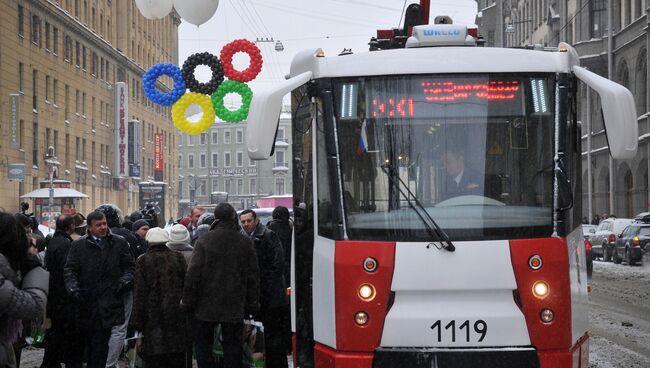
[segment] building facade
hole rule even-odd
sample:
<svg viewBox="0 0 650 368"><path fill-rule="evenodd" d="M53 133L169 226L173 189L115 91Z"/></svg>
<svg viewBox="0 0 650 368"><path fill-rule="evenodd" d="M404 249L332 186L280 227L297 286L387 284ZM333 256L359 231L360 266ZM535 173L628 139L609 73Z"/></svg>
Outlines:
<svg viewBox="0 0 650 368"><path fill-rule="evenodd" d="M249 160L246 148L246 130L248 126L246 121L236 124L227 124L218 119L208 132L198 135L179 134L178 139L180 150L177 163L179 172L177 186L179 190L179 216L189 214L190 208L196 205L209 205L225 200L225 193L229 201L237 210L255 207L257 199L266 196L291 194L292 189L291 140L291 117L289 112L282 112L276 137L274 156L270 159L263 161Z"/></svg>
<svg viewBox="0 0 650 368"><path fill-rule="evenodd" d="M3 189L0 193L0 207L10 212L19 210L20 196L37 188L53 174L56 179L69 181L71 187L89 196L76 204L78 212L87 213L101 203L114 203L126 211L138 210L138 182L154 180L154 171L163 172L162 182L168 183L166 203L177 204L175 183L178 173L173 162L178 156L178 144L169 109L151 103L142 91L142 77L147 68L158 62L178 63L178 27L181 19L173 14L161 20L151 21L141 16L133 0L2 0L3 10L0 16L0 100L1 143L0 178ZM139 169L132 173L120 169L118 162L127 152L121 149L116 138L126 126L119 123L137 119L140 139L131 145L140 150L140 161L131 163ZM162 169L154 167L154 139L157 133L162 134L162 155L158 163L165 165ZM12 176L13 181L9 181L10 172L17 173L15 164L24 164L22 181ZM177 210L167 206L165 219ZM169 81L162 81L159 87L164 90L170 86Z"/></svg>
<svg viewBox="0 0 650 368"><path fill-rule="evenodd" d="M650 118L648 94L648 35L647 0L588 0L500 1L502 12L479 12L489 6L488 1L476 0L479 7L478 25L497 24L497 18L501 17L507 46L521 46L529 44L540 44L544 46L557 46L559 42L566 42L573 45L580 56L580 64L629 88L635 98L639 133L639 149L635 158L628 160L613 160L608 152L606 135L597 95L580 84L579 118L582 125L582 158L583 214L588 217L597 214L614 214L620 217L631 217L650 208L649 174L650 160ZM608 29L611 22L611 42Z"/></svg>

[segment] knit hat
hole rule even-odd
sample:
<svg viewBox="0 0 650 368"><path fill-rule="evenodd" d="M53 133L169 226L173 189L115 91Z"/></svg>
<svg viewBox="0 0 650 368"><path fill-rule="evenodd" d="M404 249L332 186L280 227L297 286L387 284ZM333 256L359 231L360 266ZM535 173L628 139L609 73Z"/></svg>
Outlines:
<svg viewBox="0 0 650 368"><path fill-rule="evenodd" d="M215 221L215 217L214 214L206 212L200 216L197 222L197 226L198 224L199 226L204 224L211 225Z"/></svg>
<svg viewBox="0 0 650 368"><path fill-rule="evenodd" d="M202 235L210 231L210 225L206 224L202 224L197 227L194 233L195 240L196 239L197 239Z"/></svg>
<svg viewBox="0 0 650 368"><path fill-rule="evenodd" d="M191 222L191 218L187 216L185 216L178 222L181 224L187 227Z"/></svg>
<svg viewBox="0 0 650 368"><path fill-rule="evenodd" d="M170 228L169 235L169 240L167 244L190 244L191 240L189 232L185 226L181 224L175 224Z"/></svg>
<svg viewBox="0 0 650 368"><path fill-rule="evenodd" d="M138 219L140 220L135 221L132 226L132 231L136 231L143 227L144 226L149 226L149 222L147 220L143 219Z"/></svg>
<svg viewBox="0 0 650 368"><path fill-rule="evenodd" d="M169 235L166 230L163 229L158 227L154 227L156 228L151 228L147 233L145 237L146 241L150 244L166 244L169 240Z"/></svg>
<svg viewBox="0 0 650 368"><path fill-rule="evenodd" d="M219 203L214 211L214 215L216 220L237 222L237 214L233 207L228 203Z"/></svg>

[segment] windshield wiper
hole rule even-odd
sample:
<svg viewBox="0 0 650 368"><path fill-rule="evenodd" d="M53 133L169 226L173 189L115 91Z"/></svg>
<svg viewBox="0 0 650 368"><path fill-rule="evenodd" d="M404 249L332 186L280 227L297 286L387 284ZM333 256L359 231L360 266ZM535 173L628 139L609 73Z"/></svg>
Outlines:
<svg viewBox="0 0 650 368"><path fill-rule="evenodd" d="M387 176L392 185L397 187L401 195L405 197L409 205L415 212L425 226L427 231L431 237L437 238L441 248L451 252L455 252L455 247L446 232L441 228L437 224L417 198L417 196L413 193L405 182L398 176L396 181L392 173L394 169L392 165L387 163L380 166L382 170Z"/></svg>

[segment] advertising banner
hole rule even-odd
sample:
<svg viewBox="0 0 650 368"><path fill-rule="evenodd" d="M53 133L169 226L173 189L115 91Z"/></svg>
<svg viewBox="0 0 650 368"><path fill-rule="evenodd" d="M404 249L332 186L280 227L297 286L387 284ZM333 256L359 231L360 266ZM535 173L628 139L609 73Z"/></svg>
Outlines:
<svg viewBox="0 0 650 368"><path fill-rule="evenodd" d="M16 149L20 148L20 133L21 135L19 124L19 94L10 94L10 107L11 141L11 147Z"/></svg>
<svg viewBox="0 0 650 368"><path fill-rule="evenodd" d="M163 143L163 133L155 133L154 136L154 180L159 181L163 181L163 175L164 167L163 156L164 150Z"/></svg>
<svg viewBox="0 0 650 368"><path fill-rule="evenodd" d="M9 181L14 181L23 182L25 178L25 164L23 163L16 163L12 164L8 164L8 168L7 175Z"/></svg>
<svg viewBox="0 0 650 368"><path fill-rule="evenodd" d="M128 124L128 154L129 172L129 176L139 178L140 176L141 145L141 123L136 120L131 120Z"/></svg>
<svg viewBox="0 0 650 368"><path fill-rule="evenodd" d="M129 97L126 83L122 82L118 82L114 84L115 92L115 105L116 109L115 114L115 125L114 129L115 135L115 177L126 177L129 175L128 150L128 99Z"/></svg>

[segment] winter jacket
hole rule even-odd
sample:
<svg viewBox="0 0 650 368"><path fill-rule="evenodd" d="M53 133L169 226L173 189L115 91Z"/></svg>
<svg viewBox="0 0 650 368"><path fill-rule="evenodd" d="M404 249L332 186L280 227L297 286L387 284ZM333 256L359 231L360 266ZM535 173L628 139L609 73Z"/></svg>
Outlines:
<svg viewBox="0 0 650 368"><path fill-rule="evenodd" d="M15 363L12 345L16 340L21 329L20 320L27 320L39 318L43 315L47 299L49 275L42 267L36 267L31 270L21 279L13 269L5 256L0 253L0 367L13 367Z"/></svg>
<svg viewBox="0 0 650 368"><path fill-rule="evenodd" d="M175 251L181 253L184 257L189 267L191 260L194 248L190 245L185 243L167 243L167 246L170 250Z"/></svg>
<svg viewBox="0 0 650 368"><path fill-rule="evenodd" d="M134 299L130 323L136 330L144 333L143 348L144 355L156 355L188 351L191 343L189 335L187 314L181 311L181 300L187 265L185 259L180 253L172 251L163 244L152 244L148 251L136 260Z"/></svg>
<svg viewBox="0 0 650 368"><path fill-rule="evenodd" d="M50 290L47 307L47 317L52 318L61 318L65 314L69 314L73 309L74 303L72 299L68 294L65 287L64 270L65 265L69 251L72 245L72 239L67 233L60 231L56 231L54 235L48 242L45 258L45 262L50 276L49 288Z"/></svg>
<svg viewBox="0 0 650 368"><path fill-rule="evenodd" d="M289 301L286 292L286 285L284 273L284 254L282 245L276 233L275 233L259 222L251 237L255 246L260 273L260 303L262 309L274 308L286 305Z"/></svg>
<svg viewBox="0 0 650 368"><path fill-rule="evenodd" d="M273 218L268 224L267 229L274 231L279 238L283 248L284 272L284 280L287 285L289 284L290 280L291 252L292 236L293 229L290 222L288 218L284 219Z"/></svg>
<svg viewBox="0 0 650 368"><path fill-rule="evenodd" d="M65 282L67 291L71 295L79 294L79 321L84 329L107 328L124 323L124 311L123 294L132 286L134 275L134 261L127 242L123 237L110 233L101 241L105 244L100 246L90 235L86 235L73 242L65 266Z"/></svg>
<svg viewBox="0 0 650 368"><path fill-rule="evenodd" d="M135 261L138 257L146 252L146 248L144 247L143 242L140 241L138 236L131 231L125 228L121 227L111 227L111 232L124 238L127 242L132 256Z"/></svg>
<svg viewBox="0 0 650 368"><path fill-rule="evenodd" d="M239 322L247 313L255 313L259 308L259 269L255 250L251 241L239 232L237 225L234 221L214 221L210 231L202 236L195 244L193 254L186 278L182 302L192 313L197 320L203 321L226 322Z"/></svg>

